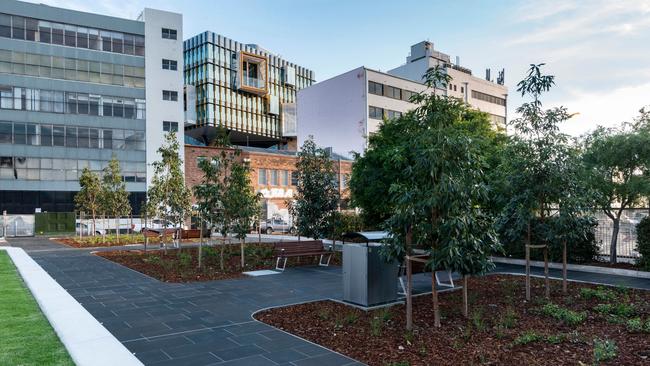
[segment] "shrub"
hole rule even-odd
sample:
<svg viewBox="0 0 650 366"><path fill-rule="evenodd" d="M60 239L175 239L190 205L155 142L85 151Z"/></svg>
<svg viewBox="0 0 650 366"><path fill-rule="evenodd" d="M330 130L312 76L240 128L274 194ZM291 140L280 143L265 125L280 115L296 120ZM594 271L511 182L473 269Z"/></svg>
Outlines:
<svg viewBox="0 0 650 366"><path fill-rule="evenodd" d="M643 331L643 324L641 319L639 318L635 318L633 319L629 319L626 324L626 327L629 333L639 333Z"/></svg>
<svg viewBox="0 0 650 366"><path fill-rule="evenodd" d="M616 357L618 349L615 342L607 339L603 340L596 338L594 341L594 349L593 353L594 363L596 365L600 364L601 362L610 360Z"/></svg>
<svg viewBox="0 0 650 366"><path fill-rule="evenodd" d="M641 220L641 222L636 226L637 236L637 250L640 254L640 258L638 262L639 267L643 270L650 271L650 215Z"/></svg>
<svg viewBox="0 0 650 366"><path fill-rule="evenodd" d="M517 315L513 308L512 307L508 307L505 312L501 317L500 326L507 329L516 327L517 322Z"/></svg>
<svg viewBox="0 0 650 366"><path fill-rule="evenodd" d="M521 335L520 335L513 341L513 345L525 345L529 343L541 341L545 338L533 331L526 331L526 332Z"/></svg>
<svg viewBox="0 0 650 366"><path fill-rule="evenodd" d="M574 326L582 323L586 318L586 313L580 313L564 308L552 303L547 303L549 304L544 305L542 309L543 314L554 318L561 321L567 325Z"/></svg>
<svg viewBox="0 0 650 366"><path fill-rule="evenodd" d="M179 254L179 263L181 267L186 267L190 266L192 259L191 255L187 253L183 252Z"/></svg>
<svg viewBox="0 0 650 366"><path fill-rule="evenodd" d="M580 296L586 300L597 299L601 301L609 301L616 300L616 294L612 291L603 287L599 287L595 289L589 288L580 288Z"/></svg>
<svg viewBox="0 0 650 366"><path fill-rule="evenodd" d="M592 261L597 257L599 250L595 235L595 229L598 225L596 220L592 217L578 217L575 224L577 226L576 233L580 239L571 241L567 245L568 262L573 263L587 263ZM524 239L526 236L526 228L520 228L523 230L512 230L512 223L504 222L499 227L498 235L503 245L505 255L523 259L525 256ZM531 220L531 241L534 243L543 243L547 242L547 235L549 228L553 226L555 217L546 217L544 223L538 218ZM549 242L549 261L556 262L561 262L563 249L561 241L554 240ZM531 250L531 260L543 260L543 251L539 250Z"/></svg>

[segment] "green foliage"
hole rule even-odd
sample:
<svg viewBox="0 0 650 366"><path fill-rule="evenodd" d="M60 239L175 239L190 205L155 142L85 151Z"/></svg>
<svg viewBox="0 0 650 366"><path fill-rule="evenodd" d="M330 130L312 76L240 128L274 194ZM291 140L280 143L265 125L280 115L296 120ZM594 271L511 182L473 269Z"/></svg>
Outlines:
<svg viewBox="0 0 650 366"><path fill-rule="evenodd" d="M636 225L637 237L637 250L640 254L640 259L639 257L638 264L642 270L650 271L650 216L649 216L642 219L640 223Z"/></svg>
<svg viewBox="0 0 650 366"><path fill-rule="evenodd" d="M189 267L192 261L192 257L189 253L183 252L181 253L179 253L179 263L181 267Z"/></svg>
<svg viewBox="0 0 650 366"><path fill-rule="evenodd" d="M499 326L503 328L510 329L515 327L517 323L517 315L515 311L512 307L508 307L505 312L501 317L500 319Z"/></svg>
<svg viewBox="0 0 650 366"><path fill-rule="evenodd" d="M488 202L489 192L485 172L486 160L485 151L481 149L488 137L480 135L488 129L476 126L489 126L488 115L471 109L460 100L437 94L435 87L446 86L450 78L441 68L433 68L426 73L426 84L432 90L414 96L413 101L420 106L399 118L384 121L377 132L370 137L367 151L356 159L350 184L353 203L361 208L364 215L383 221L372 226L382 226L393 235L385 253L390 257L400 259L414 248L427 250L433 259L429 266L454 270L464 274L481 274L493 268L488 256L499 248L490 217L480 206Z"/></svg>
<svg viewBox="0 0 650 366"><path fill-rule="evenodd" d="M567 325L571 326L575 326L580 324L585 321L587 317L587 313L579 313L562 307L556 304L548 303L542 307L542 313L547 316L554 318L561 321Z"/></svg>
<svg viewBox="0 0 650 366"><path fill-rule="evenodd" d="M599 193L597 204L612 221L613 225L610 253L610 260L615 264L617 253L617 239L620 226L620 218L625 208L635 206L650 195L650 129L640 120L634 124L626 124L621 128L609 128L599 127L585 139L585 146L584 161L589 170L591 186Z"/></svg>
<svg viewBox="0 0 650 366"><path fill-rule="evenodd" d="M223 196L223 207L224 215L230 217L230 229L238 239L244 239L252 226L255 218L259 215L260 200L261 194L254 192L250 177L251 168L247 163L234 162L230 168L230 172L225 179L226 190Z"/></svg>
<svg viewBox="0 0 650 366"><path fill-rule="evenodd" d="M631 333L639 333L643 331L643 323L641 319L642 318L632 318L634 319L629 319L626 323L626 329Z"/></svg>
<svg viewBox="0 0 650 366"><path fill-rule="evenodd" d="M527 237L529 226L531 230L531 244L545 244L550 246L555 255L561 253L564 241L569 245L569 253L573 252L576 243L583 243L579 259L590 260L593 256L592 220L588 218L589 211L595 198L594 192L588 188L586 171L580 159L579 146L567 135L560 132L559 125L572 117L564 106L543 110L540 96L554 85L554 77L542 74L541 69L542 64L532 65L526 78L518 84L518 90L523 96L527 95L533 99L516 109L521 117L511 121L515 132L504 151L504 158L500 167L500 204L503 209L497 222L497 229L501 240L505 243L509 253L520 255Z"/></svg>
<svg viewBox="0 0 650 366"><path fill-rule="evenodd" d="M615 293L609 289L604 287L600 286L595 289L591 288L580 288L580 296L587 300L596 299L602 301L611 301L616 300L617 297Z"/></svg>
<svg viewBox="0 0 650 366"><path fill-rule="evenodd" d="M123 180L119 162L114 155L103 172L102 187L101 201L103 209L105 212L114 217L119 217L127 215L131 213L131 207L128 198L129 194L126 190L126 186Z"/></svg>
<svg viewBox="0 0 650 366"><path fill-rule="evenodd" d="M619 317L626 318L633 316L636 312L635 305L621 302L614 304L599 304L594 307L594 311L598 312L602 314L608 314Z"/></svg>
<svg viewBox="0 0 650 366"><path fill-rule="evenodd" d="M343 234L347 233L352 232L362 231L364 227L363 219L360 215L340 212L337 211L333 213L331 217L333 221L331 225L333 231L332 232L331 239L341 240Z"/></svg>
<svg viewBox="0 0 650 366"><path fill-rule="evenodd" d="M480 309L476 309L478 310L473 311L470 316L470 320L472 325L476 330L481 331L485 330L486 326L485 320L484 320L482 311Z"/></svg>
<svg viewBox="0 0 650 366"><path fill-rule="evenodd" d="M184 173L182 169L182 161L179 154L180 146L175 132L171 131L165 135L165 142L157 151L161 159L153 163L154 175L151 180L151 184L147 193L147 209L148 213L164 218L180 227L186 218L190 215L191 207L191 191L186 187L184 179Z"/></svg>
<svg viewBox="0 0 650 366"><path fill-rule="evenodd" d="M90 214L94 225L97 215L102 211L102 186L100 178L97 174L91 171L88 167L85 166L79 179L80 191L76 193L74 199L75 205L75 209L80 212L84 212L86 215ZM94 236L94 228L91 228L93 232Z"/></svg>
<svg viewBox="0 0 650 366"><path fill-rule="evenodd" d="M294 219L299 234L303 236L320 239L330 236L332 232L333 216L338 208L339 200L339 192L336 186L337 174L329 154L326 150L316 146L311 136L304 143L298 155L298 160L296 164L298 179L294 201L288 201L289 210Z"/></svg>
<svg viewBox="0 0 650 366"><path fill-rule="evenodd" d="M596 337L593 342L594 346L593 355L593 359L594 365L598 365L602 362L607 361L613 359L617 356L618 348L614 340L606 339L602 340Z"/></svg>
<svg viewBox="0 0 650 366"><path fill-rule="evenodd" d="M384 324L382 320L378 317L372 317L369 322L371 335L375 337L377 337L381 335L381 330Z"/></svg>
<svg viewBox="0 0 650 366"><path fill-rule="evenodd" d="M537 342L544 340L543 336L533 331L530 331L530 330L520 335L513 341L513 345L525 345L530 343Z"/></svg>

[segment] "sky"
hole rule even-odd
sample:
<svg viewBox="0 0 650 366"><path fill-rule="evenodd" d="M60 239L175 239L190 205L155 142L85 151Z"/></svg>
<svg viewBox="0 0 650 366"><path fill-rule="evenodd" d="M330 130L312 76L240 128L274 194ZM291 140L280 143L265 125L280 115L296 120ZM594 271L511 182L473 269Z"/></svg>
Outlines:
<svg viewBox="0 0 650 366"><path fill-rule="evenodd" d="M184 14L184 39L208 30L244 43L254 43L290 61L315 71L318 82L360 66L385 71L403 64L412 44L425 40L433 41L435 49L451 55L453 61L459 55L461 65L472 69L475 76L484 77L486 68L491 68L494 79L498 70L505 68L506 85L509 89L509 118L515 116L516 107L525 101L516 91L516 83L522 79L530 63L545 63L543 71L556 76L556 86L541 99L546 107L564 106L577 115L561 127L564 132L577 136L600 125L613 126L633 119L641 107L650 105L650 0L496 0L492 1L470 0L443 1L387 0L189 0L29 0L77 10L134 19L145 6Z"/></svg>

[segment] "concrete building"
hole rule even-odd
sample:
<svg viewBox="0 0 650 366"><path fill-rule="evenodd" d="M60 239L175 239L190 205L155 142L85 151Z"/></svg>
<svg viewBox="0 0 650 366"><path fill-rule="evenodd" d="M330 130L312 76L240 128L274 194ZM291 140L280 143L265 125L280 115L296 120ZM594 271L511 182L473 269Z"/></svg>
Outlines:
<svg viewBox="0 0 650 366"><path fill-rule="evenodd" d="M386 73L362 67L357 68L299 91L297 111L298 119L298 144L301 145L309 136L313 136L319 146L331 147L337 153L350 157L352 151L362 153L367 146L367 137L377 130L384 119L397 117L418 106L409 101L412 95L426 90L422 77L429 68L440 64L452 78L448 88L436 90L439 93L460 98L473 107L490 114L496 128L505 129L507 89L502 83L502 74L497 83L471 76L471 70L450 63L449 56L434 50L431 42L421 42L411 47L411 54L407 58L407 63Z"/></svg>
<svg viewBox="0 0 650 366"><path fill-rule="evenodd" d="M226 132L231 142L237 145L259 147L273 147L277 149L295 149L296 133L296 118L295 107L297 91L313 84L315 72L290 62L254 44L243 44L214 33L206 31L184 41L186 97L186 117L185 131L192 142L210 146L222 130Z"/></svg>
<svg viewBox="0 0 650 366"><path fill-rule="evenodd" d="M78 179L84 166L99 173L114 155L120 161L124 179L134 210L138 211L152 173L150 164L157 159L156 151L161 143L164 130L179 130L178 138L182 143L183 106L178 94L183 94L182 15L146 8L136 21L11 0L3 0L0 4L0 209L11 213L32 213L38 209L45 211L73 211L73 195L79 190Z"/></svg>
<svg viewBox="0 0 650 366"><path fill-rule="evenodd" d="M267 219L280 218L287 222L292 222L287 207L287 201L292 200L296 192L297 179L296 168L297 155L296 151L278 150L242 146L237 147L241 152L237 159L248 162L253 171L251 175L254 190L262 195L264 211L264 215ZM231 148L226 148L190 145L185 145L185 152L186 159L185 168L186 184L190 187L200 184L203 177L203 173L198 166L199 161L220 155L223 150L235 151ZM332 158L338 174L337 181L340 195L342 199L342 208L346 208L349 192L347 183L351 172L352 164L351 160L333 153Z"/></svg>

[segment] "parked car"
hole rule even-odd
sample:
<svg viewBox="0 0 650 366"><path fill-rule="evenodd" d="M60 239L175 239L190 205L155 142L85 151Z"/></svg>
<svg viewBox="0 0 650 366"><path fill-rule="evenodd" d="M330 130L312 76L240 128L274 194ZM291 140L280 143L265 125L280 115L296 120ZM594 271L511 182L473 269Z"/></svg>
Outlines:
<svg viewBox="0 0 650 366"><path fill-rule="evenodd" d="M285 220L281 218L273 218L265 221L261 221L260 224L261 232L268 234L272 234L274 232L289 233L293 236L296 232L296 228Z"/></svg>

